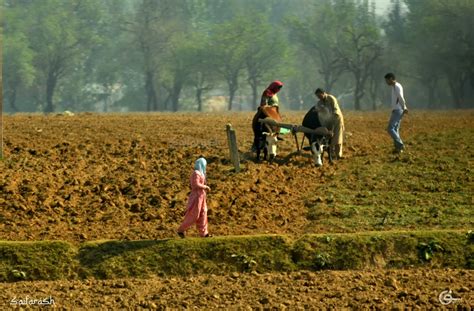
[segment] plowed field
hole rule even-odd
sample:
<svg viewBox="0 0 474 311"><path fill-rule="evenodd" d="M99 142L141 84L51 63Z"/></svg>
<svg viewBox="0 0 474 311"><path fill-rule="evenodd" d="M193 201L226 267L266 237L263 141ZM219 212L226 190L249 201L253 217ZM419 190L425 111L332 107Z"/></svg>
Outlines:
<svg viewBox="0 0 474 311"><path fill-rule="evenodd" d="M189 187L189 178L195 159L202 154L208 159L208 183L212 190L208 196L210 231L216 235L233 235L271 233L294 234L329 232L346 232L401 229L470 228L473 223L472 195L473 181L472 167L474 138L474 113L470 111L436 112L414 112L402 121L402 135L408 150L400 156L391 155L392 144L385 129L389 113L347 113L346 121L345 159L320 168L314 167L309 151L297 154L294 138L288 134L279 146L279 153L274 163L256 163L250 150L253 136L250 125L253 113L205 114L190 113L174 114L156 114L48 116L20 115L4 117L4 158L0 163L0 238L4 240L31 240L54 239L73 241L107 239L149 239L173 237L184 214ZM232 171L224 128L230 122L236 130L243 170L237 174ZM294 112L283 115L285 122L299 124L305 112ZM189 235L197 235L196 230L190 230Z"/></svg>
<svg viewBox="0 0 474 311"><path fill-rule="evenodd" d="M391 154L391 142L385 129L389 113L346 113L345 159L316 169L308 152L297 153L294 138L288 135L280 145L275 163L256 163L250 150L252 135L250 124L253 113L205 114L187 113L171 114L92 115L58 116L20 115L4 117L4 158L0 163L0 240L65 240L74 242L108 239L152 239L176 237L176 230L184 214L193 162L202 154L208 159L208 183L212 190L208 196L210 231L216 235L232 235L273 233L299 235L306 233L425 229L473 229L472 169L474 137L474 111L432 112L412 112L402 122L402 134L408 149L400 156ZM395 310L441 308L438 296L441 291L451 288L463 307L472 306L472 270L419 270L339 271L217 275L203 275L190 277L137 279L2 283L0 289L3 307L13 307L11 299L37 299L52 296L56 306L68 309L171 308L230 309L303 309L372 307ZM230 163L225 130L226 123L231 123L236 129L243 171L234 174ZM286 123L300 124L304 112L293 112L283 116ZM189 236L197 236L196 230L190 230Z"/></svg>
<svg viewBox="0 0 474 311"><path fill-rule="evenodd" d="M469 310L474 304L473 290L474 274L468 270L423 270L409 270L339 271L250 274L235 273L227 276L207 275L189 277L140 279L133 279L37 282L23 282L10 285L0 284L0 299L7 307L18 308L12 301L52 298L56 307L72 310L134 309L173 310L195 309L206 310L314 310L337 309L424 310L440 310L443 306L438 299L441 292L452 290L451 296L460 300L444 301L449 309Z"/></svg>

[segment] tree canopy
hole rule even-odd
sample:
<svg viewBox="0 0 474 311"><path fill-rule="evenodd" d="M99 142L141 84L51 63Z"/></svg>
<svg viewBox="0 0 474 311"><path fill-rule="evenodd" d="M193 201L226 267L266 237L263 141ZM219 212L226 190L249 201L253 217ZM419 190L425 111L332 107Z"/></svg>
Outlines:
<svg viewBox="0 0 474 311"><path fill-rule="evenodd" d="M403 84L410 107L429 108L468 108L474 105L474 2L469 0L393 0L385 15L376 12L376 1L370 0L92 0L3 0L3 78L4 110L8 112L25 111L53 112L67 109L75 111L145 111L211 110L210 102L217 98L222 110L255 109L264 88L273 80L281 80L286 85L281 92L282 109L305 109L314 104L313 90L320 87L340 98L342 109L367 110L389 105L389 92L382 78L386 72L394 72Z"/></svg>

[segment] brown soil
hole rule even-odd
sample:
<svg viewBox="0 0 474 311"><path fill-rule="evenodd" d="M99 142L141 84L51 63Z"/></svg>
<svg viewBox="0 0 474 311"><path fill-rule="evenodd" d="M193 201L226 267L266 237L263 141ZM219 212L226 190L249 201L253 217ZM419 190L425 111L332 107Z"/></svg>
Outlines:
<svg viewBox="0 0 474 311"><path fill-rule="evenodd" d="M262 310L355 309L364 309L399 310L414 309L425 310L443 308L438 298L441 292L448 289L452 290L452 298L462 298L448 305L450 309L455 307L467 309L474 306L474 273L469 270L442 270L421 269L413 270L336 271L253 274L242 274L236 273L227 276L207 275L178 278L167 278L100 280L39 282L22 282L11 284L0 284L0 304L9 308L11 299L41 299L52 296L56 307L68 309L141 309L193 309L250 310L255 309Z"/></svg>
<svg viewBox="0 0 474 311"><path fill-rule="evenodd" d="M276 163L255 163L250 153L252 113L212 114L159 114L48 116L4 116L4 160L0 162L0 240L63 240L72 241L112 239L151 239L173 237L183 215L189 189L188 180L193 163L200 154L208 159L208 181L212 190L208 197L210 229L216 235L275 233L300 235L306 233L445 227L468 228L472 220L472 211L467 210L462 218L452 218L460 224L441 224L438 210L414 210L414 214L429 221L395 225L383 216L383 228L374 228L372 224L358 220L358 211L345 215L344 205L334 207L330 202L349 203L375 210L385 207L399 211L398 200L408 207L403 196L376 196L391 187L384 179L369 175L375 166L400 160L400 174L414 175L404 164L424 165L433 170L453 172L459 165L466 165L464 158L451 164L453 150L442 141L432 141L436 134L454 130L466 137L456 143L456 150L472 160L473 115L470 111L447 113L415 112L403 121L402 130L409 152L401 160L390 154L391 143L385 131L388 113L350 114L345 115L347 134L345 153L346 159L319 169L314 167L308 153L296 156L293 138L289 135L280 145ZM453 290L453 296L461 298L459 304L467 308L473 306L473 273L469 270L419 270L338 271L216 275L143 279L0 283L1 309L9 308L11 299L53 297L57 307L68 309L170 308L227 309L269 309L374 308L401 310L406 308L439 309L438 293L448 288ZM396 184L407 196L413 187L425 187L427 192L418 192L416 201L429 207L431 203L468 205L465 188L457 189L473 183L469 169L461 168L455 177L442 172L433 179L433 185L420 182L427 177L421 173L418 180ZM244 169L240 174L233 174L228 156L225 126L230 121L236 130ZM320 203L326 207L318 217L308 217L308 206ZM450 187L453 177L456 182L447 202L440 196L429 197ZM283 120L290 123L300 123L304 113L288 113ZM429 212L438 218L425 217ZM344 193L342 197L330 189ZM366 188L373 192L361 192ZM374 216L368 211L367 218Z"/></svg>
<svg viewBox="0 0 474 311"><path fill-rule="evenodd" d="M4 117L4 160L0 162L0 240L41 240L46 239L76 241L106 239L151 239L173 237L184 213L189 187L189 177L195 158L204 154L208 160L208 183L212 189L208 197L210 231L216 235L231 235L272 233L293 234L377 230L359 211L329 208L335 199L344 208L352 204L368 207L375 212L385 206L391 209L404 196L371 197L392 187L382 178L362 174L370 172L373 166L397 160L390 154L391 142L385 130L388 112L380 113L349 113L345 116L347 135L344 160L319 168L314 167L308 151L297 156L293 137L289 136L279 146L279 154L275 163L255 163L249 150L253 136L250 125L253 113L205 114L188 113L172 114L155 114L50 116L20 115ZM425 170L417 178L402 166L418 161L422 165L431 165L433 157L452 156L452 150L443 146L432 147L432 137L447 130L465 133L465 141L457 141L456 149L464 151L467 158L472 157L473 113L467 112L437 113L414 112L403 122L402 133L408 143L408 153L400 164L401 173L419 179L412 181L412 187L419 187ZM232 123L237 132L243 167L242 173L234 174L229 160L225 129L227 122ZM436 222L450 220L446 217L431 218L424 215L432 210L420 210L418 214L421 222L432 219L430 223L415 223L390 227L390 220L383 229L443 227ZM440 187L439 178L458 181L457 187L473 183L468 169L457 175L439 175L430 187ZM308 218L308 206L320 203L327 207L317 219ZM300 123L305 112L295 112L283 115L285 123ZM451 195L449 200L458 200L456 207L471 203L461 194ZM421 191L415 199L430 208L431 201L423 202L427 197ZM411 191L401 176L400 190L407 194ZM459 219L472 219L471 211ZM444 227L457 227L455 218L454 222ZM333 219L334 223L326 223L324 219ZM449 170L451 163L442 162ZM189 235L196 235L196 230L191 230ZM372 193L359 192L366 188ZM345 223L337 223L345 217Z"/></svg>

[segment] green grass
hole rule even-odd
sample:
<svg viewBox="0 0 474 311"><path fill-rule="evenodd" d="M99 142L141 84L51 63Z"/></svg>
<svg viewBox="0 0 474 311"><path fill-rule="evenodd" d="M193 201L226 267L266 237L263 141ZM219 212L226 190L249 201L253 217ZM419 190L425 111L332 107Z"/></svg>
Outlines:
<svg viewBox="0 0 474 311"><path fill-rule="evenodd" d="M209 239L191 238L182 240L132 241L122 241L92 242L82 245L79 252L79 258L82 269L81 276L91 276L103 278L134 276L144 276L158 274L175 274L184 275L198 273L216 273L252 270L254 266L245 262L252 260L258 263L258 268L266 271L270 271L276 268L292 268L290 263L285 258L288 251L287 244L282 236L262 236L244 237L222 237Z"/></svg>
<svg viewBox="0 0 474 311"><path fill-rule="evenodd" d="M401 268L425 266L434 267L443 267L474 268L472 261L474 254L473 243L469 241L468 236L465 232L447 231L419 231L393 232L372 232L353 234L339 234L309 235L297 240L293 247L293 258L299 269L363 269L369 266L380 268ZM429 249L424 248L424 244L433 246ZM427 251L431 255L426 255Z"/></svg>
<svg viewBox="0 0 474 311"><path fill-rule="evenodd" d="M218 274L233 272L256 272L334 269L397 268L421 267L423 266L474 269L474 240L471 232L456 230L444 230L440 231L397 231L371 232L352 234L309 234L297 238L280 235L230 236L207 239L198 238L157 240L123 241L101 241L87 242L77 246L68 243L56 241L26 242L0 242L0 281L75 279L91 278L106 279L125 277L140 277L203 274L209 273Z"/></svg>
<svg viewBox="0 0 474 311"><path fill-rule="evenodd" d="M474 143L474 136L466 134L469 130L454 129L436 133L422 133L410 138L410 145L405 153L400 156L389 155L386 151L378 150L378 157L356 156L344 162L345 166L339 169L333 174L324 176L323 185L316 185L313 193L306 196L307 219L311 221L309 228L317 227L324 231L350 232L368 230L394 230L415 229L420 230L473 228L474 215L472 190L474 186L471 166L472 153L466 148Z"/></svg>
<svg viewBox="0 0 474 311"><path fill-rule="evenodd" d="M75 247L67 242L57 241L18 242L3 241L0 244L0 281L10 281L26 279L27 280L52 280L76 278L77 274L78 263L75 258L77 251Z"/></svg>

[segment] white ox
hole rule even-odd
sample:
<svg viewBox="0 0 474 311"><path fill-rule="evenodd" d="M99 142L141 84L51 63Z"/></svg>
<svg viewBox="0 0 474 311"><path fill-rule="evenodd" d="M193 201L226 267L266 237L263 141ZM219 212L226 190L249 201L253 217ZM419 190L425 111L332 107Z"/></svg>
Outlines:
<svg viewBox="0 0 474 311"><path fill-rule="evenodd" d="M266 159L268 153L269 157L269 161L272 162L276 156L277 152L278 132L273 132L270 126L265 126L268 130L268 132L262 132L262 133L265 138L264 155L264 159Z"/></svg>

